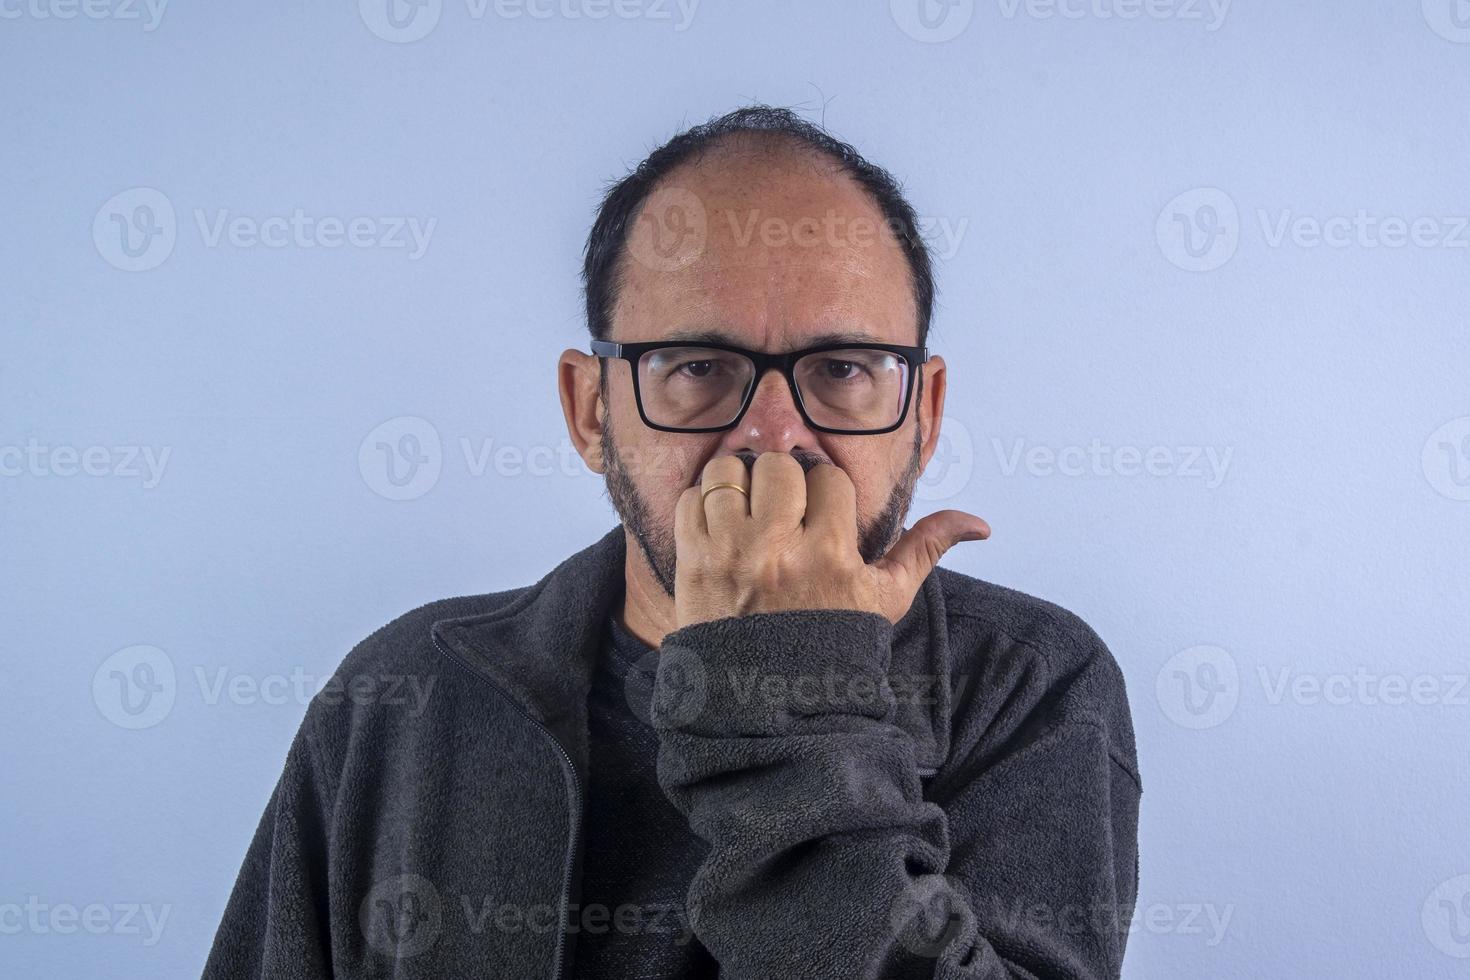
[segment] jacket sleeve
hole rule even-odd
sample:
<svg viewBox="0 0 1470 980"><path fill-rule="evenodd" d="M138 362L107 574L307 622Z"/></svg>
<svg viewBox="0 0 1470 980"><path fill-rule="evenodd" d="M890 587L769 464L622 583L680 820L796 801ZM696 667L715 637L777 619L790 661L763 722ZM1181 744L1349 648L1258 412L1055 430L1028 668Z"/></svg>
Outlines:
<svg viewBox="0 0 1470 980"><path fill-rule="evenodd" d="M219 926L203 974L204 980L326 980L331 977L328 907L327 822L331 811L322 771L316 762L312 732L313 712L309 710L288 751L285 766L251 842Z"/></svg>
<svg viewBox="0 0 1470 980"><path fill-rule="evenodd" d="M1100 980L1119 976L1137 885L1136 835L1139 793L1136 775L1118 761L1106 710L1097 712L1087 667L1050 689L1003 754L957 752L935 782L943 801L926 800L909 738L893 724L895 696L887 681L892 634L886 618L867 612L802 610L734 617L683 627L664 639L655 683L653 717L660 736L658 775L666 795L711 846L687 893L692 928L720 963L722 977L884 978ZM1119 679L1108 696L1132 731Z"/></svg>

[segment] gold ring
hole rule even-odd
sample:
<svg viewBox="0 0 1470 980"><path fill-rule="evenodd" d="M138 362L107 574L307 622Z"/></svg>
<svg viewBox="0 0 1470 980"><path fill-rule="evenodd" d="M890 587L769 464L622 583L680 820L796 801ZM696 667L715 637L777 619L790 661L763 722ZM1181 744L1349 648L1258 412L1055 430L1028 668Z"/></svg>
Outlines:
<svg viewBox="0 0 1470 980"><path fill-rule="evenodd" d="M730 482L718 482L702 489L701 497L701 501L715 490L723 488L733 488L739 491L749 499L749 496L746 488L739 484Z"/></svg>

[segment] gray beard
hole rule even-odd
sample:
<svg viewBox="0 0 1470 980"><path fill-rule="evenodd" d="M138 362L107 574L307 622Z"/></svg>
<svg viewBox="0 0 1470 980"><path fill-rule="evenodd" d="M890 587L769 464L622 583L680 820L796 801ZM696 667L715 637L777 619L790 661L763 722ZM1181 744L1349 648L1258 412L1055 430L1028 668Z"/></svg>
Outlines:
<svg viewBox="0 0 1470 980"><path fill-rule="evenodd" d="M675 595L676 546L673 528L656 525L651 519L649 508L619 459L608 413L603 411L601 446L604 463L607 492L626 529L632 533L654 576L671 599ZM921 432L916 424L912 451L904 473L891 492L881 513L866 526L859 522L859 551L865 563L871 564L884 556L898 537L911 502L920 468ZM828 460L817 454L801 452L792 454L806 471ZM737 453L750 473L756 458L755 453Z"/></svg>

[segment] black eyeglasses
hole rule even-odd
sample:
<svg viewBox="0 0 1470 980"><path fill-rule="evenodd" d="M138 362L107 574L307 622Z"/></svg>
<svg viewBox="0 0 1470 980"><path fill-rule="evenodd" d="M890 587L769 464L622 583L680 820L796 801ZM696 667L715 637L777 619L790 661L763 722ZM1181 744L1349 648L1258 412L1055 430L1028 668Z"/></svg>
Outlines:
<svg viewBox="0 0 1470 980"><path fill-rule="evenodd" d="M599 357L624 359L631 364L635 397L642 421L653 429L672 432L716 432L735 427L748 409L760 379L772 368L784 375L796 405L807 425L817 431L841 434L879 434L897 430L906 416L918 367L929 359L927 348L865 343L832 343L779 354L766 353L718 343L660 342L622 343L593 340L590 351Z"/></svg>

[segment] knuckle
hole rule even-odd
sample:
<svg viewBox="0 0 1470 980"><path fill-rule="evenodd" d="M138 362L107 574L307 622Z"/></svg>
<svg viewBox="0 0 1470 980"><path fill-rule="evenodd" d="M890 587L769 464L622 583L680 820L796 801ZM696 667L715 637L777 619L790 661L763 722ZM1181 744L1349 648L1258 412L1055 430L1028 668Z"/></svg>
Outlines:
<svg viewBox="0 0 1470 980"><path fill-rule="evenodd" d="M816 549L817 554L824 564L839 564L847 557L848 551L845 541L835 535L824 535L818 538Z"/></svg>
<svg viewBox="0 0 1470 980"><path fill-rule="evenodd" d="M775 474L790 471L792 467L800 468L799 462L788 453L777 451L767 451L760 454L755 461L755 466L760 467L763 471Z"/></svg>
<svg viewBox="0 0 1470 980"><path fill-rule="evenodd" d="M710 482L721 479L726 479L734 467L740 466L739 458L732 455L724 454L712 458L706 462L702 470L702 482Z"/></svg>
<svg viewBox="0 0 1470 980"><path fill-rule="evenodd" d="M746 582L759 582L762 574L762 564L737 555L731 558L727 565L732 577L737 581Z"/></svg>
<svg viewBox="0 0 1470 980"><path fill-rule="evenodd" d="M782 560L778 557L772 557L756 564L752 572L751 579L757 587L773 591L779 589L787 579Z"/></svg>
<svg viewBox="0 0 1470 980"><path fill-rule="evenodd" d="M822 471L821 478L834 488L850 493L854 488L852 481L846 471L834 464L826 463L817 468Z"/></svg>
<svg viewBox="0 0 1470 980"><path fill-rule="evenodd" d="M677 518L687 518L692 516L695 507L699 506L700 500L700 491L698 487L691 487L682 492L676 502L675 513Z"/></svg>

